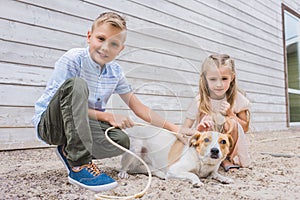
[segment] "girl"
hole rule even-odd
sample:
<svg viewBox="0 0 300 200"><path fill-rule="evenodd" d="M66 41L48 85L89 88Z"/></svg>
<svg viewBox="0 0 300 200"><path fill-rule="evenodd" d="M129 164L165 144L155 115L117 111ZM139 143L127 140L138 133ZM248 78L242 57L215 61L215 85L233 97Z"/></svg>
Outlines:
<svg viewBox="0 0 300 200"><path fill-rule="evenodd" d="M191 128L196 120L195 126L198 131L206 131L217 127L213 125L221 125L221 129L217 131L230 133L234 142L232 150L222 164L225 171L229 171L231 169L238 169L240 166L245 167L250 164L250 158L248 152L248 147L244 133L248 131L250 118L249 107L250 102L243 94L238 91L236 79L234 60L227 55L221 55L218 54L212 55L205 59L203 64L199 82L199 95L195 97L188 110L186 118L183 127L187 128Z"/></svg>

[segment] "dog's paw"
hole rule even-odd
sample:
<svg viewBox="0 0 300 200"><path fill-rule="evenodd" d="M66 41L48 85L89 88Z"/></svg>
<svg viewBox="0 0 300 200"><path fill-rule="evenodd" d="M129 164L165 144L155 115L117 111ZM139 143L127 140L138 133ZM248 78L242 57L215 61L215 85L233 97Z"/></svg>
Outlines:
<svg viewBox="0 0 300 200"><path fill-rule="evenodd" d="M220 175L217 179L218 181L224 184L229 184L234 183L233 179L227 177L221 176Z"/></svg>
<svg viewBox="0 0 300 200"><path fill-rule="evenodd" d="M199 188L204 186L205 185L201 182L195 182L197 183L193 183L192 186L195 188Z"/></svg>
<svg viewBox="0 0 300 200"><path fill-rule="evenodd" d="M121 170L123 171L121 171L118 173L118 177L122 179L128 179L129 178L129 174L125 171Z"/></svg>
<svg viewBox="0 0 300 200"><path fill-rule="evenodd" d="M220 181L221 183L228 184L234 183L233 179L225 177L223 177Z"/></svg>

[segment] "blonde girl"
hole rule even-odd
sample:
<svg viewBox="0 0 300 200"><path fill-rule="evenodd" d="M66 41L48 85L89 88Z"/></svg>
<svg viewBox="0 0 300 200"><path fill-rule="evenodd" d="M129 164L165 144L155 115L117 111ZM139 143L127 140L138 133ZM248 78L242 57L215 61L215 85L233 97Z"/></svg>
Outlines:
<svg viewBox="0 0 300 200"><path fill-rule="evenodd" d="M183 127L188 128L192 128L193 126L199 131L204 131L217 128L216 123L217 120L219 125L221 118L221 131L228 133L232 136L234 142L232 150L222 164L225 171L228 171L232 169L237 169L240 167L247 167L250 163L250 159L248 151L248 147L245 136L245 132L247 132L249 128L250 115L249 110L250 102L238 89L237 84L234 60L227 55L214 54L204 60L199 82L199 95L196 96L188 109L185 121Z"/></svg>

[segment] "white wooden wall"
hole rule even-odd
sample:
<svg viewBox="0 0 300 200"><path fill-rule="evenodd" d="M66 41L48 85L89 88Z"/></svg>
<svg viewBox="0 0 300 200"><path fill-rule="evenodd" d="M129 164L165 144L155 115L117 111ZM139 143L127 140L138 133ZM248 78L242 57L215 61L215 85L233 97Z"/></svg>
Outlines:
<svg viewBox="0 0 300 200"><path fill-rule="evenodd" d="M247 1L231 0L137 0L68 0L64 1L58 0L47 1L43 0L0 0L0 73L0 149L13 149L43 146L36 138L35 131L30 121L34 112L34 104L41 94L53 69L54 63L64 52L73 47L86 47L86 41L85 36L94 18L104 11L115 11L122 15L126 15L128 26L128 37L125 49L118 58L118 62L122 65L127 76L142 101L171 121L178 124L183 122L186 108L197 92L199 73L202 59L212 53L227 53L236 59L239 83L240 87L247 92L247 97L252 101L252 125L255 131L286 129L286 111L281 12L281 1L271 0L262 1L256 0ZM118 98L114 97L110 102L110 108L114 108L113 112L132 114ZM291 0L283 2L300 13L300 3L296 0Z"/></svg>

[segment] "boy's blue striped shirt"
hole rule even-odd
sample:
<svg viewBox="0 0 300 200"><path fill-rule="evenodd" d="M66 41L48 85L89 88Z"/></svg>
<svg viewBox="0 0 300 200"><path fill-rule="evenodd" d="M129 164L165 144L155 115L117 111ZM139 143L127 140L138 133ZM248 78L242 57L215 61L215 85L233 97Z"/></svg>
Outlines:
<svg viewBox="0 0 300 200"><path fill-rule="evenodd" d="M92 60L89 54L88 47L86 48L78 48L72 49L65 53L55 64L55 69L50 79L47 84L45 91L35 104L35 114L32 120L33 124L37 127L40 120L42 114L46 109L49 103L56 92L61 85L68 79L74 77L79 77L83 79L87 82L89 90L89 107L101 111L105 111L106 105L110 97L113 93L124 94L132 91L131 87L127 81L120 65L115 62L106 63L101 72L100 66Z"/></svg>

